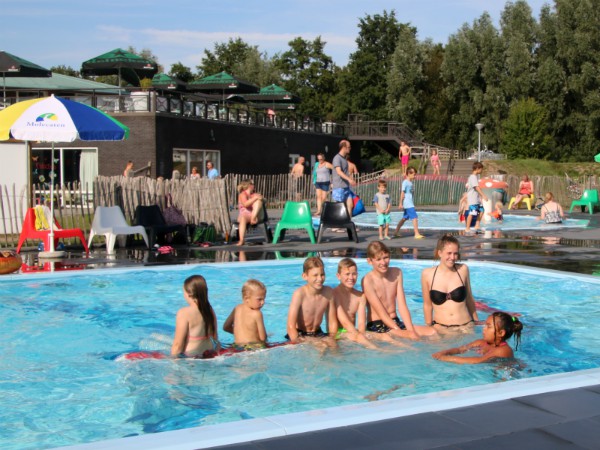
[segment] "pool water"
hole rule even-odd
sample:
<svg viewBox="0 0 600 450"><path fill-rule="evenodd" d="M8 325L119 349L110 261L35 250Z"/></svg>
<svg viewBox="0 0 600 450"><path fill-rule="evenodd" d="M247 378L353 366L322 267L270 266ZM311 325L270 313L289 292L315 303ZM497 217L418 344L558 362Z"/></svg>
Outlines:
<svg viewBox="0 0 600 450"><path fill-rule="evenodd" d="M482 327L477 327L476 336L467 335L435 343L415 343L405 352L386 346L387 352L370 351L344 341L337 350L322 353L309 346L286 346L209 360L159 360L121 361L114 358L122 353L142 349L151 350L168 346L174 330L175 312L184 305L181 282L192 274L203 274L208 282L210 299L219 319L219 328L240 297L241 284L248 278L259 278L268 286L267 300L263 312L271 342L283 340L288 305L293 291L301 285L302 259L283 262L236 263L173 267L148 270L100 270L85 273L17 276L2 280L3 297L0 312L2 358L0 364L0 448L28 449L53 447L329 407L544 375L600 367L600 338L590 324L600 322L598 278L479 262L469 262L475 298L494 307L523 314L524 329L522 346L516 354L519 362L462 366L434 361L429 355L441 348L458 345L480 336ZM415 323L423 323L419 272L432 261L391 261L404 270L407 299ZM325 259L327 284L334 286L338 259ZM364 260L357 260L362 276L370 269ZM221 341L231 344L233 336L220 332Z"/></svg>
<svg viewBox="0 0 600 450"><path fill-rule="evenodd" d="M582 219L565 219L562 224L547 224L542 221L538 220L539 214L535 213L535 215L516 215L504 214L503 219L501 223L494 219L489 223L482 223L480 227L490 230L554 230L564 228L584 228L588 226L590 220ZM459 223L457 213L445 212L436 212L418 211L418 223L419 229L454 230L463 230L465 227L464 221ZM352 219L358 227L377 227L377 213L364 213ZM393 228L402 218L403 212L392 212L390 228ZM403 228L413 228L412 219L403 224Z"/></svg>

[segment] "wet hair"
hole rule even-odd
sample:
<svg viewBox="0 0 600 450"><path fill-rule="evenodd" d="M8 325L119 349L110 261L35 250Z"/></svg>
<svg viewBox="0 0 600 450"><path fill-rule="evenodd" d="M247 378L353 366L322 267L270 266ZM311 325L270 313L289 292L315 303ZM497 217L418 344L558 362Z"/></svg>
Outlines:
<svg viewBox="0 0 600 450"><path fill-rule="evenodd" d="M371 259L376 257L383 253L389 255L391 253L389 249L383 242L377 241L373 241L368 245L367 250L367 257Z"/></svg>
<svg viewBox="0 0 600 450"><path fill-rule="evenodd" d="M253 180L251 179L246 179L241 181L237 188L238 192L240 193L247 189L248 189L249 186L254 184Z"/></svg>
<svg viewBox="0 0 600 450"><path fill-rule="evenodd" d="M339 261L338 266L337 273L341 273L342 270L348 268L353 267L357 267L356 263L353 259L349 258L344 258Z"/></svg>
<svg viewBox="0 0 600 450"><path fill-rule="evenodd" d="M415 173L415 175L417 171L416 170L414 167L408 167L407 170L407 174L411 173Z"/></svg>
<svg viewBox="0 0 600 450"><path fill-rule="evenodd" d="M378 187L381 186L387 187L387 181L385 180L379 180L378 183Z"/></svg>
<svg viewBox="0 0 600 450"><path fill-rule="evenodd" d="M519 345L521 341L521 332L523 328L523 324L519 320L518 318L507 313L503 312L495 312L492 314L494 325L494 334L498 330L504 330L505 332L502 341L507 341L510 337L514 335L515 345L515 350L517 350Z"/></svg>
<svg viewBox="0 0 600 450"><path fill-rule="evenodd" d="M460 259L460 244L457 238L450 234L444 234L438 241L436 247L434 251L434 260L440 259L439 252L444 250L445 246L449 244L454 244L458 246L459 252L458 259Z"/></svg>
<svg viewBox="0 0 600 450"><path fill-rule="evenodd" d="M550 202L554 200L554 197L552 192L547 192L544 197L544 202L546 203Z"/></svg>
<svg viewBox="0 0 600 450"><path fill-rule="evenodd" d="M324 269L324 264L320 257L310 257L305 260L305 261L303 265L303 273L308 273L308 271L314 268L319 268Z"/></svg>
<svg viewBox="0 0 600 450"><path fill-rule="evenodd" d="M260 291L266 294L267 290L265 285L261 281L254 279L249 279L243 284L242 289L242 298L246 298L250 296L253 292Z"/></svg>
<svg viewBox="0 0 600 450"><path fill-rule="evenodd" d="M483 169L484 166L483 165L481 162L474 162L472 168L473 171L480 169Z"/></svg>
<svg viewBox="0 0 600 450"><path fill-rule="evenodd" d="M215 321L216 317L208 299L208 289L206 281L204 277L200 275L192 275L185 280L183 286L184 290L188 293L188 295L194 299L205 324L205 328L208 336L213 335L215 331Z"/></svg>

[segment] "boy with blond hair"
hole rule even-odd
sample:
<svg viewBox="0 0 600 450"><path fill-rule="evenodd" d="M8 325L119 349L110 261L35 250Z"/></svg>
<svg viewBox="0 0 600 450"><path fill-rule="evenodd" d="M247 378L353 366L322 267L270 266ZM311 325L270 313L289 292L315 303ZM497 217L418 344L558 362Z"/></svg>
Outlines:
<svg viewBox="0 0 600 450"><path fill-rule="evenodd" d="M232 311L223 326L224 331L234 334L234 343L237 348L247 349L265 348L267 337L262 313L260 309L264 306L267 289L263 283L254 279L249 279L244 284L242 288L242 303L236 306Z"/></svg>
<svg viewBox="0 0 600 450"><path fill-rule="evenodd" d="M337 324L336 311L333 296L333 289L324 285L325 279L325 272L324 265L321 259L317 257L309 257L304 261L302 277L307 283L294 291L289 308L287 324L287 338L293 343L304 341L316 343L316 338L321 339L326 346L335 346L335 336L338 328ZM327 328L327 333L322 332L321 325L326 316Z"/></svg>
<svg viewBox="0 0 600 450"><path fill-rule="evenodd" d="M378 185L378 191L375 195L373 201L377 214L377 220L379 227L379 240L390 239L389 234L389 225L391 220L390 213L391 206L390 197L387 193L387 182L384 180L379 180Z"/></svg>
<svg viewBox="0 0 600 450"><path fill-rule="evenodd" d="M367 261L373 268L362 280L362 288L368 303L366 330L375 333L388 333L395 337L417 340L422 335L433 335L437 332L431 327L413 325L410 313L406 301L404 292L402 271L398 268L390 267L390 250L381 242L375 241L370 243L367 249Z"/></svg>

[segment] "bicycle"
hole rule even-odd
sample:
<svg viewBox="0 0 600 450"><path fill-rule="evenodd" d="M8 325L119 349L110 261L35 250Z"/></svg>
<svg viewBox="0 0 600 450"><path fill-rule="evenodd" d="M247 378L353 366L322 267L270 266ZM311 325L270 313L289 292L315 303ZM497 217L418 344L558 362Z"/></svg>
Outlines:
<svg viewBox="0 0 600 450"><path fill-rule="evenodd" d="M567 173L565 172L566 179L567 183L567 196L572 199L577 200L581 198L583 193L581 186L576 181L569 177Z"/></svg>

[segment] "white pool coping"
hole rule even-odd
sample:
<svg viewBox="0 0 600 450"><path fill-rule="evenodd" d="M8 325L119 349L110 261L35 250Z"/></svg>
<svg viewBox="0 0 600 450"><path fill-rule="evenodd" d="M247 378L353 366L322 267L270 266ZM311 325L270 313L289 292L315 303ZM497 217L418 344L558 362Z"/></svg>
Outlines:
<svg viewBox="0 0 600 450"><path fill-rule="evenodd" d="M189 450L207 448L291 435L396 418L423 413L442 411L455 408L471 406L514 398L589 386L600 384L600 369L589 369L580 371L510 381L386 400L286 414L226 423L103 441L59 448L73 450L120 450L124 448L131 450Z"/></svg>

